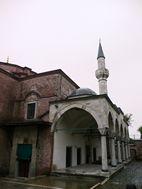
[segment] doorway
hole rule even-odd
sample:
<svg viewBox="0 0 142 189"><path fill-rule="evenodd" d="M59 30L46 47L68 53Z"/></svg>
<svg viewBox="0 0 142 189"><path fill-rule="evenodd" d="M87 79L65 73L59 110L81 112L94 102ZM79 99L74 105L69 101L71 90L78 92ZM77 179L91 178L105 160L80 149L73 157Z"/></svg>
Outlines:
<svg viewBox="0 0 142 189"><path fill-rule="evenodd" d="M92 163L91 162L91 149L90 145L86 145L86 164Z"/></svg>
<svg viewBox="0 0 142 189"><path fill-rule="evenodd" d="M18 169L19 167L18 172L18 176L21 177L28 177L29 173L29 169L30 161L28 160L18 160L18 165L19 163Z"/></svg>
<svg viewBox="0 0 142 189"><path fill-rule="evenodd" d="M93 163L97 162L96 161L96 148L93 148Z"/></svg>
<svg viewBox="0 0 142 189"><path fill-rule="evenodd" d="M66 167L70 167L72 164L72 147L67 146L66 149Z"/></svg>
<svg viewBox="0 0 142 189"><path fill-rule="evenodd" d="M17 147L17 152L18 168L18 176L23 177L28 177L29 175L30 164L32 153L32 144L18 144Z"/></svg>
<svg viewBox="0 0 142 189"><path fill-rule="evenodd" d="M79 148L81 147L77 148L77 165L80 165L81 163L81 148Z"/></svg>

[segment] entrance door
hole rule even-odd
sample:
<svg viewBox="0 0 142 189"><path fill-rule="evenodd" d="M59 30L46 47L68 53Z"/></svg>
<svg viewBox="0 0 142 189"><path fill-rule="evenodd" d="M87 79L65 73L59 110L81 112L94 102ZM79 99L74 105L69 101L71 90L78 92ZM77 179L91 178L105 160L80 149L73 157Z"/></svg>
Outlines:
<svg viewBox="0 0 142 189"><path fill-rule="evenodd" d="M81 163L81 148L77 148L77 165L80 165Z"/></svg>
<svg viewBox="0 0 142 189"><path fill-rule="evenodd" d="M19 160L19 167L18 174L19 172L18 176L21 177L28 177L29 171L29 167L30 161L28 160Z"/></svg>
<svg viewBox="0 0 142 189"><path fill-rule="evenodd" d="M18 144L17 147L17 152L18 168L18 176L23 177L28 177L29 173L29 169L32 153L32 144Z"/></svg>
<svg viewBox="0 0 142 189"><path fill-rule="evenodd" d="M66 167L70 167L72 164L72 147L66 147Z"/></svg>
<svg viewBox="0 0 142 189"><path fill-rule="evenodd" d="M87 164L91 162L91 158L90 160L91 156L91 149L90 145L86 145L86 162Z"/></svg>
<svg viewBox="0 0 142 189"><path fill-rule="evenodd" d="M97 162L96 161L96 148L93 148L93 163Z"/></svg>

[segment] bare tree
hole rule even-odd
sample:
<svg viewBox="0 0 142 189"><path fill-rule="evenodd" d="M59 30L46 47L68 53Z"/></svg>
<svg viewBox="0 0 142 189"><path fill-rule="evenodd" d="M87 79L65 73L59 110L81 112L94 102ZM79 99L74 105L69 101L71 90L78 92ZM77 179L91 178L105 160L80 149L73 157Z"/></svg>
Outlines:
<svg viewBox="0 0 142 189"><path fill-rule="evenodd" d="M124 120L129 124L127 125L131 125L133 120L132 119L132 114L125 114L124 116Z"/></svg>
<svg viewBox="0 0 142 189"><path fill-rule="evenodd" d="M138 129L138 131L139 131L141 136L140 137L142 140L142 127L141 125Z"/></svg>

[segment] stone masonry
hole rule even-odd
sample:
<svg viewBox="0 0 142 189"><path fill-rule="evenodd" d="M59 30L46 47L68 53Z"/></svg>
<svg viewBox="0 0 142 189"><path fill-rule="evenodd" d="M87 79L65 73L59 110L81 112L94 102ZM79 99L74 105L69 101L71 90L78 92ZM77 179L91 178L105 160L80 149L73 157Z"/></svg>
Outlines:
<svg viewBox="0 0 142 189"><path fill-rule="evenodd" d="M0 94L0 147L1 154L0 159L0 174L9 174L12 176L18 176L19 172L20 161L17 158L17 150L18 144L32 144L32 154L29 166L29 171L28 176L33 176L42 174L47 172L51 170L52 156L52 151L53 135L50 130L51 123L49 123L48 115L49 111L49 105L50 101L59 100L63 99L75 89L79 86L74 82L61 70L56 70L42 73L38 74L34 72L29 68L7 63L0 62L0 89L1 87ZM35 115L34 119L29 120L26 118L27 114L27 104L33 102L36 104Z"/></svg>

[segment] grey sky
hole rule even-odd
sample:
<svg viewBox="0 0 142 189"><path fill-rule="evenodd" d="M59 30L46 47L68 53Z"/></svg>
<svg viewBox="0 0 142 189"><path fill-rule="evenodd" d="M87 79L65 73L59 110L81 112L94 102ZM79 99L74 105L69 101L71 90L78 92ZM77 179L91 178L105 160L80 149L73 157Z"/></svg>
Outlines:
<svg viewBox="0 0 142 189"><path fill-rule="evenodd" d="M106 59L106 66L110 72L110 76L108 79L108 92L110 97L114 103L121 107L124 113L132 113L134 120L130 129L130 134L134 134L137 133L137 129L142 123L142 107L141 103L142 91L142 34L142 0L0 0L0 24L1 28L0 33L0 61L6 61L8 55L10 58L10 63L18 64L24 66L31 67L34 71L39 72L47 71L60 68L76 82L81 87L87 87L92 89L98 93L98 85L97 80L95 77L95 71L97 68L97 54L99 37L101 37L103 49Z"/></svg>

